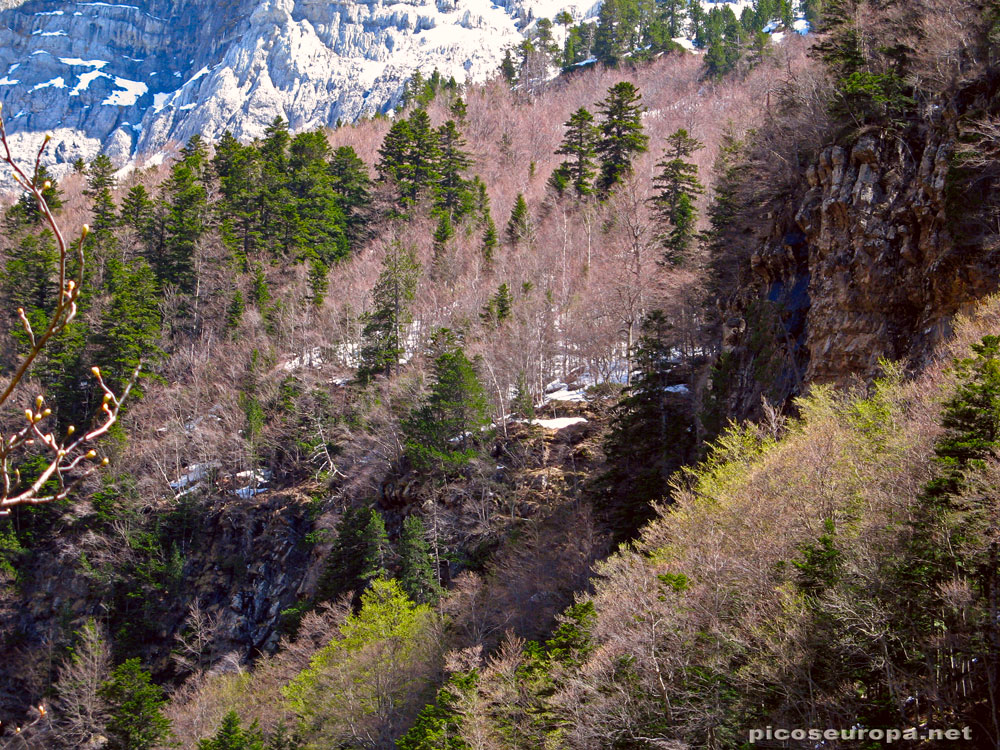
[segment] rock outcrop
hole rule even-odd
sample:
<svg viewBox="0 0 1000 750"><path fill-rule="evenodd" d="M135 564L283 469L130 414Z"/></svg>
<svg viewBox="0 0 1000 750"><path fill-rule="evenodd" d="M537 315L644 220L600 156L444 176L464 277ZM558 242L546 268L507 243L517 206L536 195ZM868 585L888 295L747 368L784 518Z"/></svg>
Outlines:
<svg viewBox="0 0 1000 750"><path fill-rule="evenodd" d="M951 104L932 108L933 115L908 135L878 130L862 131L849 144L827 145L808 169L785 219L776 221L767 241L752 255L743 279L745 287L734 294L724 309L723 347L725 394L717 410L737 419L758 414L762 397L782 403L813 383L845 384L853 377L874 378L883 358L919 368L950 330L952 317L997 288L997 260L983 243L964 245L954 238L955 214L964 200L950 194L959 111Z"/></svg>

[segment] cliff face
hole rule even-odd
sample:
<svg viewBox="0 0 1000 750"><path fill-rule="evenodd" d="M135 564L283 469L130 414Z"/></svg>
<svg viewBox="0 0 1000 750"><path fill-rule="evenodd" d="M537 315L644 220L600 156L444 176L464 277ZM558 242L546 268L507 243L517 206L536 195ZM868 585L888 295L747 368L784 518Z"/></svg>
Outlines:
<svg viewBox="0 0 1000 750"><path fill-rule="evenodd" d="M428 74L434 67L457 80L481 80L496 74L504 50L522 41L521 29L542 10L526 0L495 4L489 0L377 0L321 2L314 0L226 0L220 4L198 0L136 0L130 3L32 1L0 12L0 102L19 151L38 146L46 130L53 133L52 163L68 163L80 156L87 160L103 149L119 164L138 154L151 155L171 141L182 142L197 132L212 140L228 129L243 139L261 136L268 122L280 114L296 130L351 122L362 115L385 111L397 104L406 80L417 68ZM593 1L560 3L580 17L592 11Z"/></svg>
<svg viewBox="0 0 1000 750"><path fill-rule="evenodd" d="M996 288L996 257L981 245L964 245L953 238L953 212L971 197L955 193L952 176L959 112L951 105L934 107L916 136L907 137L882 131L863 132L849 145L827 145L808 169L784 221L777 220L767 240L749 260L750 281L726 306L722 350L727 366L726 406L731 417L756 415L762 395L780 403L813 383L845 384L853 375L869 379L877 374L883 358L918 368L948 333L953 316Z"/></svg>

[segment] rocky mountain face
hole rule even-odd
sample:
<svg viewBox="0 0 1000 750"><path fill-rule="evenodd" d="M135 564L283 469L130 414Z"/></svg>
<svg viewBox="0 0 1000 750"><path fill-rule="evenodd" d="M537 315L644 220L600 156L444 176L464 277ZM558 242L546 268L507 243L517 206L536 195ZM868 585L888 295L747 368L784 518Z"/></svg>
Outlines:
<svg viewBox="0 0 1000 750"><path fill-rule="evenodd" d="M978 106L975 92L965 91L947 102L936 103L920 127L906 134L883 130L863 132L849 142L824 147L809 167L785 214L774 222L769 239L750 258L744 289L733 296L724 310L722 345L729 414L743 416L758 414L762 395L779 404L813 383L845 384L853 377L872 378L879 373L883 359L919 368L951 331L952 318L995 289L998 260L989 243L968 238L961 216L971 206L978 217L982 202L974 193L986 189L981 179L976 189L955 172L961 116Z"/></svg>
<svg viewBox="0 0 1000 750"><path fill-rule="evenodd" d="M47 131L54 135L49 157L56 164L91 158L103 149L120 165L138 154L150 155L197 132L212 140L228 129L243 140L259 136L277 114L295 130L332 125L390 109L399 101L406 80L417 68L427 73L435 68L457 80L481 80L495 74L504 51L522 40L521 29L544 10L547 16L557 9L532 5L532 0L505 0L502 6L487 0L377 0L321 2L314 0L227 0L218 4L196 0L136 0L132 3L34 0L0 12L0 99L9 131L17 147L36 148ZM594 2L562 3L579 17L593 10Z"/></svg>

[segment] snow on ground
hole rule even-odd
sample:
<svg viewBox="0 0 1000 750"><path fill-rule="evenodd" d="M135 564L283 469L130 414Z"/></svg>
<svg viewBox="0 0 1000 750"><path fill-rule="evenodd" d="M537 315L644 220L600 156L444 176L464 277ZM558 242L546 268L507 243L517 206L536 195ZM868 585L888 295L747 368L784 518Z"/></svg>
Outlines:
<svg viewBox="0 0 1000 750"><path fill-rule="evenodd" d="M0 86L17 85L20 81L17 79L11 79L6 75L2 78L0 78Z"/></svg>
<svg viewBox="0 0 1000 750"><path fill-rule="evenodd" d="M534 419L530 420L530 424L540 426L546 429L556 430L560 430L573 425L578 424L587 423L588 420L582 417L563 417L565 418L545 419Z"/></svg>
<svg viewBox="0 0 1000 750"><path fill-rule="evenodd" d="M217 461L211 461L203 463L191 465L185 474L169 484L172 490L179 491L189 488L205 479L213 473L221 468L221 462Z"/></svg>

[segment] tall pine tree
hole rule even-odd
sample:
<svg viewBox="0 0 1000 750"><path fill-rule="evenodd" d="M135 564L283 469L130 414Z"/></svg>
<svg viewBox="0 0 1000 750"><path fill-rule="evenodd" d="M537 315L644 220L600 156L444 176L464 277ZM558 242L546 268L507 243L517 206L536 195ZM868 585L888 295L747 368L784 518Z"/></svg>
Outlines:
<svg viewBox="0 0 1000 750"><path fill-rule="evenodd" d="M677 264L688 256L696 234L695 227L697 216L694 202L697 196L704 192L704 188L698 179L698 167L688 160L693 153L701 148L702 144L684 129L680 129L669 135L663 159L655 165L658 170L653 182L656 193L651 200L657 225L658 235L664 248L664 257L667 263Z"/></svg>
<svg viewBox="0 0 1000 750"><path fill-rule="evenodd" d="M632 172L632 162L635 156L647 150L648 138L643 131L641 116L645 109L641 103L641 95L631 82L621 82L609 88L607 97L600 104L599 111L602 116L600 127L601 138L596 147L600 160L600 171L597 182L597 190L603 198L627 175Z"/></svg>

